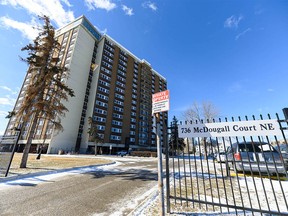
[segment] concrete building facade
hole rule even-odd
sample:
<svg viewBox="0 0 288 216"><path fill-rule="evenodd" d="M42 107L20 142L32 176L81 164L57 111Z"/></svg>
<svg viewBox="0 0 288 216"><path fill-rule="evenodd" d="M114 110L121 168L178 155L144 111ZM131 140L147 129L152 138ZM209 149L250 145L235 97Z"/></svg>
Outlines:
<svg viewBox="0 0 288 216"><path fill-rule="evenodd" d="M167 82L165 78L153 69L147 61L138 58L127 49L107 35L100 33L83 15L71 23L56 31L56 36L61 46L61 50L58 57L61 59L61 64L69 69L69 78L65 81L68 86L73 89L75 93L75 97L69 98L65 105L69 110L61 120L62 125L64 129L63 132L55 130L51 122L43 120L39 120L36 133L33 140L31 151L37 151L40 145L45 146L45 150L49 153L56 153L60 150L67 152L78 152L82 153L91 152L96 143L89 142L88 130L90 126L87 118L92 117L97 126L99 136L103 139L103 143L97 143L97 149L104 153L114 152L124 149L135 149L156 150L156 136L154 128L155 121L152 115L152 94L163 91L167 89ZM14 109L17 113L29 82L28 74L25 78ZM163 142L168 116L167 112L160 114L161 142ZM24 127L21 138L19 142L23 148L26 142L30 124L28 122ZM15 124L15 118L11 118L6 129L5 135L10 135Z"/></svg>

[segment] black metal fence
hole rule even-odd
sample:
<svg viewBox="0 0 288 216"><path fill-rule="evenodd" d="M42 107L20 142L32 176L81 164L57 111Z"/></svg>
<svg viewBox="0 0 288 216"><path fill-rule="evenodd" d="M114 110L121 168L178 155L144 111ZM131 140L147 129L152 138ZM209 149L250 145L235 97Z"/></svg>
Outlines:
<svg viewBox="0 0 288 216"><path fill-rule="evenodd" d="M222 214L243 215L288 215L288 182L287 178L288 162L288 147L285 132L287 128L287 121L279 119L276 113L276 118L272 120L269 114L265 121L261 115L257 120L254 115L250 121L247 117L243 120L241 118L222 121L221 119L211 122L182 122L178 125L179 137L185 140L186 146L183 151L176 147L166 145L166 152L169 152L169 163L166 163L167 176L167 212L181 212L184 214L199 212L210 212Z"/></svg>

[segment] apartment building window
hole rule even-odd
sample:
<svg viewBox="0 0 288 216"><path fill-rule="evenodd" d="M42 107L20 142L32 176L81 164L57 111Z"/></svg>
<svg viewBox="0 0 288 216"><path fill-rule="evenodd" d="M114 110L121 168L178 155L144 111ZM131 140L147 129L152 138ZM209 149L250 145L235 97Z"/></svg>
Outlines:
<svg viewBox="0 0 288 216"><path fill-rule="evenodd" d="M119 70L118 69L118 74L122 75L122 76L126 77L126 75L123 71Z"/></svg>
<svg viewBox="0 0 288 216"><path fill-rule="evenodd" d="M113 113L113 118L123 119L123 115L117 114L118 113Z"/></svg>
<svg viewBox="0 0 288 216"><path fill-rule="evenodd" d="M112 58L114 58L114 55L108 51L106 50L104 50L105 55L107 55Z"/></svg>
<svg viewBox="0 0 288 216"><path fill-rule="evenodd" d="M107 67L111 69L112 69L112 65L107 63L108 62L102 61L102 64Z"/></svg>
<svg viewBox="0 0 288 216"><path fill-rule="evenodd" d="M108 45L106 43L105 45L105 49L109 50L110 52L114 53L114 49Z"/></svg>
<svg viewBox="0 0 288 216"><path fill-rule="evenodd" d="M125 100L124 99L124 96L119 94L115 93L115 97L121 99Z"/></svg>
<svg viewBox="0 0 288 216"><path fill-rule="evenodd" d="M112 135L110 136L111 140L115 140L120 141L121 139L121 137L119 136Z"/></svg>
<svg viewBox="0 0 288 216"><path fill-rule="evenodd" d="M93 117L94 121L102 122L106 122L106 118L101 117L97 116L95 116Z"/></svg>
<svg viewBox="0 0 288 216"><path fill-rule="evenodd" d="M122 83L118 81L116 81L116 84L123 88L125 88L125 84Z"/></svg>
<svg viewBox="0 0 288 216"><path fill-rule="evenodd" d="M112 127L111 130L111 132L118 133L122 133L122 129L118 128L116 128Z"/></svg>
<svg viewBox="0 0 288 216"><path fill-rule="evenodd" d="M108 96L103 95L99 93L97 93L97 97L104 100L108 101L109 97L108 99Z"/></svg>
<svg viewBox="0 0 288 216"><path fill-rule="evenodd" d="M135 118L131 118L131 122L136 123L136 119Z"/></svg>
<svg viewBox="0 0 288 216"><path fill-rule="evenodd" d="M111 75L111 71L103 67L101 67L101 70L106 73Z"/></svg>
<svg viewBox="0 0 288 216"><path fill-rule="evenodd" d="M113 60L108 57L104 55L103 56L104 60L105 60L113 64Z"/></svg>
<svg viewBox="0 0 288 216"><path fill-rule="evenodd" d="M101 84L108 87L110 86L110 83L108 83L102 80L99 80L99 84Z"/></svg>
<svg viewBox="0 0 288 216"><path fill-rule="evenodd" d="M103 92L109 94L109 90L100 86L98 86L98 90ZM102 83L100 81L102 80L99 80L99 83Z"/></svg>
<svg viewBox="0 0 288 216"><path fill-rule="evenodd" d="M127 67L127 63L120 59L119 58L119 63L125 66L126 67Z"/></svg>
<svg viewBox="0 0 288 216"><path fill-rule="evenodd" d="M136 125L131 124L130 127L130 129L136 129Z"/></svg>
<svg viewBox="0 0 288 216"><path fill-rule="evenodd" d="M108 104L97 100L96 103L98 105L104 107L108 107Z"/></svg>
<svg viewBox="0 0 288 216"><path fill-rule="evenodd" d="M119 80L123 82L126 82L126 79L118 75L117 78Z"/></svg>
<svg viewBox="0 0 288 216"><path fill-rule="evenodd" d="M133 143L135 142L135 138L130 138L130 142L134 142Z"/></svg>
<svg viewBox="0 0 288 216"><path fill-rule="evenodd" d="M136 116L136 112L131 112L131 116Z"/></svg>
<svg viewBox="0 0 288 216"><path fill-rule="evenodd" d="M115 88L116 90L117 91L124 94L125 92L126 91L118 87ZM123 98L121 99L124 99L124 97L122 95Z"/></svg>
<svg viewBox="0 0 288 216"><path fill-rule="evenodd" d="M134 135L132 136L136 135L136 132L135 131L130 131L130 135Z"/></svg>
<svg viewBox="0 0 288 216"><path fill-rule="evenodd" d="M97 125L97 129L103 131L105 130L105 126L101 125Z"/></svg>
<svg viewBox="0 0 288 216"><path fill-rule="evenodd" d="M124 111L124 109L116 106L113 107L113 108L115 111L122 112Z"/></svg>
<svg viewBox="0 0 288 216"><path fill-rule="evenodd" d="M123 123L120 121L112 120L112 123L113 125L122 126Z"/></svg>
<svg viewBox="0 0 288 216"><path fill-rule="evenodd" d="M111 77L108 76L104 74L101 74L101 77L106 80L109 81L111 81ZM110 72L110 71L109 70L109 72Z"/></svg>
<svg viewBox="0 0 288 216"><path fill-rule="evenodd" d="M129 60L126 58L128 57L123 56L125 55L120 54L120 58L124 60L125 61Z"/></svg>
<svg viewBox="0 0 288 216"><path fill-rule="evenodd" d="M124 106L124 103L118 100L115 100L115 104L119 105Z"/></svg>
<svg viewBox="0 0 288 216"><path fill-rule="evenodd" d="M128 70L126 68L121 65L118 65L118 68L121 69L121 70L126 72Z"/></svg>
<svg viewBox="0 0 288 216"><path fill-rule="evenodd" d="M96 108L95 107L95 112L99 114L103 114L106 115L107 113L107 111L102 109Z"/></svg>

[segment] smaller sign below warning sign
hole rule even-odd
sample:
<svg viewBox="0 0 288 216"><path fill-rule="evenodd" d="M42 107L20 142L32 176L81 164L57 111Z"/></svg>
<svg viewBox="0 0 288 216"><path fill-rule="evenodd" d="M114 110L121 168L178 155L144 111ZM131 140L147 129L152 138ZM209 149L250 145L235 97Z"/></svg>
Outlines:
<svg viewBox="0 0 288 216"><path fill-rule="evenodd" d="M170 106L169 101L169 90L164 90L166 91L159 92L152 95L152 114L161 112L168 111Z"/></svg>

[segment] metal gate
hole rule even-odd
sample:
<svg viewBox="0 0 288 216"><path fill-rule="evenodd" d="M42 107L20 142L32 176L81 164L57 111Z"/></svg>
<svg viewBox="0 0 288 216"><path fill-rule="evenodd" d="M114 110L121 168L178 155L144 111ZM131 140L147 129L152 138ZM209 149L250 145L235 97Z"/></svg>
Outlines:
<svg viewBox="0 0 288 216"><path fill-rule="evenodd" d="M266 123L262 116L257 121L254 115L251 121L246 117L243 121L241 118L222 121L204 122L179 122L177 126L169 128L171 132L167 139L171 140L171 136L175 136L176 144L170 141L166 148L166 176L167 208L167 213L181 213L187 215L202 212L206 212L233 215L288 215L288 209L287 205L288 197L288 182L287 178L288 158L288 147L285 132L287 129L287 120L280 120L276 113L276 119L271 119L269 114ZM234 136L234 129L239 131L240 136ZM182 151L181 144L185 140L186 146ZM271 133L267 130L274 130L278 133ZM258 131L257 122L261 125ZM194 134L188 139L190 133ZM247 123L251 123L250 127ZM186 138L184 134L188 134Z"/></svg>

